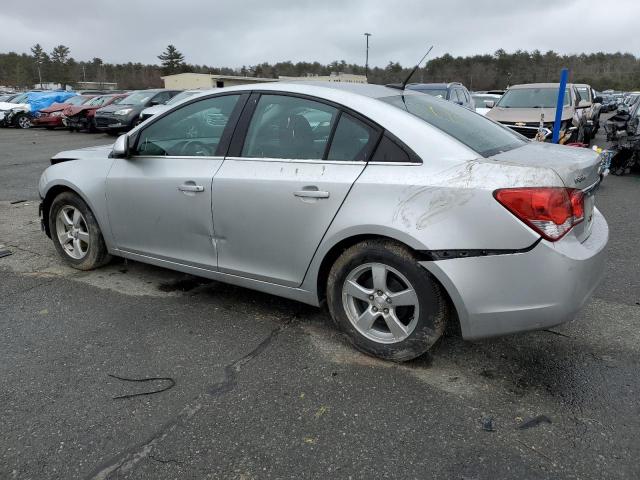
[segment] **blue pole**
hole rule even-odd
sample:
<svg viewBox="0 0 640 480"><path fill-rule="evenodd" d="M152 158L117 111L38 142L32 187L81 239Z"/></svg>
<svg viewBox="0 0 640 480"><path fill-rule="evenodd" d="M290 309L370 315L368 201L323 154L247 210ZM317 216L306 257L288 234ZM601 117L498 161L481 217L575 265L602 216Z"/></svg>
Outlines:
<svg viewBox="0 0 640 480"><path fill-rule="evenodd" d="M560 84L556 108L556 113L554 122L552 142L557 144L559 140L559 134L562 121L562 114L565 94L566 86L568 78L568 69L564 67L561 71L561 75Z"/></svg>

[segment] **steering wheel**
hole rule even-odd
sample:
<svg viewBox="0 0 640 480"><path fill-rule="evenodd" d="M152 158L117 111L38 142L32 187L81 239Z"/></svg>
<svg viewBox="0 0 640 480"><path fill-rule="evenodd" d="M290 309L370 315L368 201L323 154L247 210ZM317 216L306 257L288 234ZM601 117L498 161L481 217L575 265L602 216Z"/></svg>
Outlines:
<svg viewBox="0 0 640 480"><path fill-rule="evenodd" d="M212 147L200 141L196 140L186 140L180 148L180 155L185 156L214 156L214 152Z"/></svg>

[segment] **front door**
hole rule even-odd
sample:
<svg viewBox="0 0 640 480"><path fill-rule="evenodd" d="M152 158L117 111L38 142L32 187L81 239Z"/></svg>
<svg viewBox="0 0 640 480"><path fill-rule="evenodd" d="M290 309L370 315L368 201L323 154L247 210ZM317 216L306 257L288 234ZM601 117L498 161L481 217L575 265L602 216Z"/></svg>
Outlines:
<svg viewBox="0 0 640 480"><path fill-rule="evenodd" d="M130 252L207 269L216 269L216 250L213 238L212 203L212 178L223 162L224 137L229 135L234 111L237 115L239 95L228 95L195 100L151 123L139 133L129 159L116 159L107 178L107 200L110 222L118 249Z"/></svg>
<svg viewBox="0 0 640 480"><path fill-rule="evenodd" d="M240 149L235 156L228 157L213 179L213 212L219 271L290 286L299 286L316 249L354 182L363 170L378 134L377 130L333 106L300 97L270 94L249 101L257 103Z"/></svg>

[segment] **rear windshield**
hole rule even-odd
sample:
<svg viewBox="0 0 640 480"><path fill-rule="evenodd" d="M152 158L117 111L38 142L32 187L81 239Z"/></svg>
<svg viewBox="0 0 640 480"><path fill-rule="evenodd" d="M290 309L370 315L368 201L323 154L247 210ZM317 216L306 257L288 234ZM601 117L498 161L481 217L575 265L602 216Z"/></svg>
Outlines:
<svg viewBox="0 0 640 480"><path fill-rule="evenodd" d="M384 102L406 111L454 138L482 156L486 157L522 146L527 142L520 136L511 130L467 109L450 102L433 98L428 95L397 95L379 98Z"/></svg>
<svg viewBox="0 0 640 480"><path fill-rule="evenodd" d="M447 97L447 90L445 89L431 89L427 88L411 87L407 87L410 89L416 91L436 97L446 99Z"/></svg>

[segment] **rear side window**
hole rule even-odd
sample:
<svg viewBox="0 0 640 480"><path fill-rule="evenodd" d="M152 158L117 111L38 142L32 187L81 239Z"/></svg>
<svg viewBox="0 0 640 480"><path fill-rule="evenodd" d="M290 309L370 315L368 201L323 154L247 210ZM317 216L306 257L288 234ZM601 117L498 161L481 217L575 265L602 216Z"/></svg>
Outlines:
<svg viewBox="0 0 640 480"><path fill-rule="evenodd" d="M426 95L412 94L405 94L380 98L380 100L407 112L449 135L476 152L480 155L486 157L525 145L526 141L513 131L467 109L460 108L452 103L436 99Z"/></svg>
<svg viewBox="0 0 640 480"><path fill-rule="evenodd" d="M338 113L337 109L328 105L308 99L282 95L262 95L251 120L242 151L241 156L255 158L314 159L322 160L331 130Z"/></svg>
<svg viewBox="0 0 640 480"><path fill-rule="evenodd" d="M373 142L376 135L375 130L363 122L346 113L342 113L336 128L328 155L326 160L345 161L367 161L371 151Z"/></svg>
<svg viewBox="0 0 640 480"><path fill-rule="evenodd" d="M383 162L388 163L392 162L397 163L421 163L419 158L415 154L410 155L408 151L387 135L385 134L381 140L371 160L373 162Z"/></svg>

